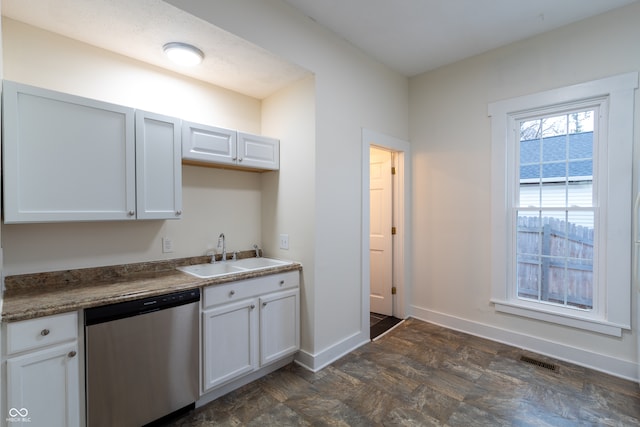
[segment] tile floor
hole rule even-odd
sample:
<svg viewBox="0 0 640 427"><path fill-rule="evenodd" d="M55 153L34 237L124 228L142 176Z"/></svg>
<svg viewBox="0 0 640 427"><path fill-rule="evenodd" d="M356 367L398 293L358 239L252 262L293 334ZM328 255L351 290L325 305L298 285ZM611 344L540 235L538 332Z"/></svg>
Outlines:
<svg viewBox="0 0 640 427"><path fill-rule="evenodd" d="M640 390L637 384L580 367L540 356L508 346L410 319L379 339L356 350L317 373L312 373L293 363L184 416L170 425L174 427L219 426L509 426L640 426ZM522 355L555 364L558 369L554 371L520 361Z"/></svg>

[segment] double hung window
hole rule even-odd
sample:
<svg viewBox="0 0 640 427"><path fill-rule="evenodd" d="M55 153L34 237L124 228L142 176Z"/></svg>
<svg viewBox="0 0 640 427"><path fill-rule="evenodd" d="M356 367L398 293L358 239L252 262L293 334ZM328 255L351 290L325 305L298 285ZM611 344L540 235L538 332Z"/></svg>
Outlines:
<svg viewBox="0 0 640 427"><path fill-rule="evenodd" d="M618 336L630 327L631 259L631 229L633 118L633 98L638 79L637 72L489 104L492 127L492 301L498 311Z"/></svg>

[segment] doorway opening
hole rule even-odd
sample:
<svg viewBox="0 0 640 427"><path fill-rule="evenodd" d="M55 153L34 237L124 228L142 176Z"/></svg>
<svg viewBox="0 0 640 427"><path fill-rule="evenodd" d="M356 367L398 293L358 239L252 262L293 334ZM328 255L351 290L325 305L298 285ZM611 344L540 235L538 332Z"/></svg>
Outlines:
<svg viewBox="0 0 640 427"><path fill-rule="evenodd" d="M363 134L363 263L362 269L363 283L363 312L362 331L372 340L398 324L407 317L406 302L408 291L409 263L405 256L409 251L409 191L408 186L410 179L409 144L405 141L364 129Z"/></svg>

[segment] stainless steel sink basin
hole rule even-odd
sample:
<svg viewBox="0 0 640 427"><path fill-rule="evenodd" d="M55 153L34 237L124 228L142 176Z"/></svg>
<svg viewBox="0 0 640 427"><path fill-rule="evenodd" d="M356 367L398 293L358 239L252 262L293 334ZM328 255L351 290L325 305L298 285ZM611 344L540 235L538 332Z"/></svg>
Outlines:
<svg viewBox="0 0 640 427"><path fill-rule="evenodd" d="M285 261L267 258L247 258L235 261L218 262L213 264L209 263L180 267L176 269L200 278L213 278L236 273L263 269L278 266L292 264L292 261Z"/></svg>

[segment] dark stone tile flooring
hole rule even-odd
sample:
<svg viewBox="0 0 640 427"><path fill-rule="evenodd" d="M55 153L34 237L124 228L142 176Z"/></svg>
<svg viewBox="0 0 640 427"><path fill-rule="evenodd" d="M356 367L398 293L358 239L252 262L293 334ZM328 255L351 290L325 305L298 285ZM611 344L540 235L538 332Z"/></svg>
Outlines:
<svg viewBox="0 0 640 427"><path fill-rule="evenodd" d="M505 345L447 329L410 318L383 337L356 350L315 374L295 364L289 365L184 416L170 425L175 427L212 426L540 426L640 426L640 389L636 383L538 355ZM556 372L520 361L522 355L557 365Z"/></svg>

